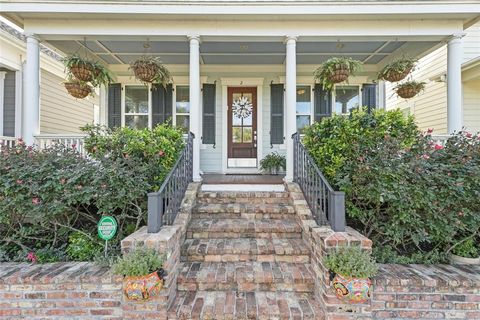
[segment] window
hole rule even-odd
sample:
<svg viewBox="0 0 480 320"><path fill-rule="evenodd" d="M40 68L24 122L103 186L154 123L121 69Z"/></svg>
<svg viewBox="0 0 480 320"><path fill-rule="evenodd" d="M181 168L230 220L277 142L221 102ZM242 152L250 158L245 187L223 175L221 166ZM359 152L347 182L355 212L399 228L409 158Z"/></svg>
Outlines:
<svg viewBox="0 0 480 320"><path fill-rule="evenodd" d="M360 103L360 86L335 86L335 106L334 111L338 114L346 114L350 113L352 109L359 107Z"/></svg>
<svg viewBox="0 0 480 320"><path fill-rule="evenodd" d="M134 85L130 86L125 86L125 126L137 129L145 128L149 127L149 92L147 86L139 86Z"/></svg>
<svg viewBox="0 0 480 320"><path fill-rule="evenodd" d="M177 127L182 127L187 133L189 130L189 120L190 116L189 115L190 111L189 94L189 86L176 86L176 99L175 112L176 114L175 119L175 123Z"/></svg>
<svg viewBox="0 0 480 320"><path fill-rule="evenodd" d="M302 133L306 127L310 125L311 123L312 104L311 101L311 86L297 86L296 95L296 121L297 131Z"/></svg>

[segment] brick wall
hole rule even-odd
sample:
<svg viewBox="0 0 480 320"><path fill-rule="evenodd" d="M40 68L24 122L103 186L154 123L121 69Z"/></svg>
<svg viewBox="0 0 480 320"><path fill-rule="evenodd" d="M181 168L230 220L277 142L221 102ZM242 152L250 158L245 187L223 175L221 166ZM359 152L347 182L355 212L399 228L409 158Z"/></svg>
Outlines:
<svg viewBox="0 0 480 320"><path fill-rule="evenodd" d="M118 319L123 319L122 303L122 278L111 274L107 268L102 268L90 263L81 263L58 263L37 265L6 263L0 265L0 319Z"/></svg>

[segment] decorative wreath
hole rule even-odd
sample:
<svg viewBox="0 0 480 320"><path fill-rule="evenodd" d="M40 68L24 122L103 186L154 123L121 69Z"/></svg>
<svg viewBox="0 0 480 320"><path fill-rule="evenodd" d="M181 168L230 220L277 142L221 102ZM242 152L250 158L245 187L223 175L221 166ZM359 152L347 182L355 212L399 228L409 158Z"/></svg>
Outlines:
<svg viewBox="0 0 480 320"><path fill-rule="evenodd" d="M244 96L242 96L237 100L233 102L232 106L233 114L238 118L246 118L250 116L252 114L253 106L251 102L249 102L248 98Z"/></svg>

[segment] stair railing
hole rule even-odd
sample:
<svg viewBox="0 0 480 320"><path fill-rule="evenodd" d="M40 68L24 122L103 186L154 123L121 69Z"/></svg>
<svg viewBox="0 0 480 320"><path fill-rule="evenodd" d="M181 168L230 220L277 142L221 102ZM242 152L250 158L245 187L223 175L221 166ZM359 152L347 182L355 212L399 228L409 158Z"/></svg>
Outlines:
<svg viewBox="0 0 480 320"><path fill-rule="evenodd" d="M193 181L193 144L194 134L190 132L187 137L185 146L175 164L165 179L158 192L148 193L148 214L147 227L148 233L157 233L163 225L171 225L174 221L180 208L181 203L189 183Z"/></svg>
<svg viewBox="0 0 480 320"><path fill-rule="evenodd" d="M345 196L344 192L336 191L333 189L302 143L299 134L295 133L292 137L294 141L294 182L298 183L318 225L330 225L334 231L341 232L345 231Z"/></svg>

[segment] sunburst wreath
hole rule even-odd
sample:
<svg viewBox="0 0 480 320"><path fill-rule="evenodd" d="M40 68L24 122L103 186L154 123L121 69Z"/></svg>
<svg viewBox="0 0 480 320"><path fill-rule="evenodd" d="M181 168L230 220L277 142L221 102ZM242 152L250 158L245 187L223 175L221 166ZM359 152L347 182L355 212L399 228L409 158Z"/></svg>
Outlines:
<svg viewBox="0 0 480 320"><path fill-rule="evenodd" d="M232 107L233 114L238 118L246 118L248 117L252 114L253 106L251 102L249 102L248 98L244 96L242 96L237 100L233 102Z"/></svg>

